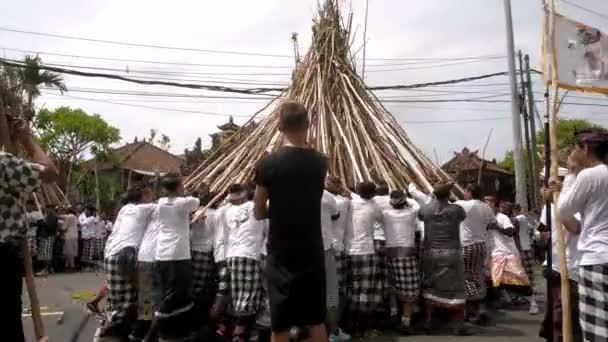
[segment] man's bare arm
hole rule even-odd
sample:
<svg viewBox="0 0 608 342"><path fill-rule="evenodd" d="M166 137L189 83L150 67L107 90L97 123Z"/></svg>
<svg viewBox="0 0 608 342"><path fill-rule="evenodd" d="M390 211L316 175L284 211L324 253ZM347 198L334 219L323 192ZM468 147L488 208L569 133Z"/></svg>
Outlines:
<svg viewBox="0 0 608 342"><path fill-rule="evenodd" d="M268 192L266 188L258 185L256 188L254 196L254 214L256 219L259 220L268 219Z"/></svg>
<svg viewBox="0 0 608 342"><path fill-rule="evenodd" d="M581 228L580 224L576 219L572 218L572 219L562 221L562 223L565 229L571 233L576 235L580 234L580 230Z"/></svg>

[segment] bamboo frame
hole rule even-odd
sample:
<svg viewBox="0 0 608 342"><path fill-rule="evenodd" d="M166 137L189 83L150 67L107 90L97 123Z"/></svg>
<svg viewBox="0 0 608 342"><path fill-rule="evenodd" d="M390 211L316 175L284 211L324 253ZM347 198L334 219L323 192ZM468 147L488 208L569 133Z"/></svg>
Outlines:
<svg viewBox="0 0 608 342"><path fill-rule="evenodd" d="M361 181L385 181L391 189L405 189L412 182L420 189L426 192L432 192L432 182L452 179L413 144L397 121L366 87L363 80L356 72L351 52L351 15L343 23L338 0L328 0L318 8L318 15L313 21L313 34L311 46L306 54L293 70L291 86L283 96L270 102L267 107L272 109L252 132L244 136L229 150L223 146L216 151L221 157L206 159L184 183L187 190L206 188L219 194L212 202L218 200L230 184L237 182L247 182L252 180L256 162L266 154L281 146L282 136L278 129L278 109L281 103L288 101L300 102L309 110L310 124L308 140L310 145L326 155L329 159L330 173L340 178L345 185L352 186ZM462 188L456 187L454 191L456 195L462 195Z"/></svg>

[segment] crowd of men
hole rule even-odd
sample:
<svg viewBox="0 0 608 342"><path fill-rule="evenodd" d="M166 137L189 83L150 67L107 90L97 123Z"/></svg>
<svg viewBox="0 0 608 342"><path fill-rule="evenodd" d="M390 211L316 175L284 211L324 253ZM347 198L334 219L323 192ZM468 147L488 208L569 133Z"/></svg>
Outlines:
<svg viewBox="0 0 608 342"><path fill-rule="evenodd" d="M106 240L112 229L112 221L109 216L98 213L95 207L91 206L84 208L80 206L76 208L56 208L50 205L43 209L37 208L33 202L29 202L27 215L28 227L27 236L35 270L37 276L44 276L50 273L69 272L96 269L103 259L103 251Z"/></svg>
<svg viewBox="0 0 608 342"><path fill-rule="evenodd" d="M608 156L608 134L594 130L576 133L577 144L568 161L569 173L562 183L554 182L544 190L548 202L556 191L561 191L560 202L544 209L538 226L517 204L484 195L478 185L466 185L464 200L454 200L451 182L437 182L429 195L412 185L407 189L391 189L384 183L361 182L349 190L339 178L329 175L326 157L307 146L308 115L306 109L293 102L281 106L279 126L285 139L283 147L258 162L253 184L233 183L225 194L185 195L180 177L169 175L161 180L162 194L156 198L151 188L144 184L128 189L104 248L105 283L99 297L88 306L95 312L102 297L107 297L106 317L99 340L179 341L191 338L227 340L242 342L252 339L287 342L296 327L313 341L348 341L351 337L374 336L380 329L395 328L400 334L433 333L439 322L437 315L450 315L446 324L456 336L472 334L466 322L484 326L496 305L529 305L530 315L540 312L532 292L533 270L532 237L537 230L546 237L551 227L553 262L544 272L556 301L548 308L540 334L561 341L561 316L557 230L564 227L568 275L571 282L573 340L578 341L605 341L608 273L608 195L608 168L604 162ZM11 165L37 170L37 166L2 153L3 178L12 174ZM10 254L4 236L25 237L23 226L13 233L4 222L0 251ZM34 173L31 181L24 178L25 184L36 185ZM67 222L70 214L59 217ZM421 329L414 323L420 317Z"/></svg>

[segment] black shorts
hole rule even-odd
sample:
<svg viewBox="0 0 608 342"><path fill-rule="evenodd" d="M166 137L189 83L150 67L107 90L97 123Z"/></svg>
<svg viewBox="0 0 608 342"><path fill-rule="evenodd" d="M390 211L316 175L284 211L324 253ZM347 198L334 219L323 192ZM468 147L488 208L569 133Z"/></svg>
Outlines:
<svg viewBox="0 0 608 342"><path fill-rule="evenodd" d="M264 273L267 279L272 331L277 333L284 332L295 326L312 326L324 324L326 316L326 295L325 272L323 264L311 265L301 270L288 269L269 256L266 261Z"/></svg>

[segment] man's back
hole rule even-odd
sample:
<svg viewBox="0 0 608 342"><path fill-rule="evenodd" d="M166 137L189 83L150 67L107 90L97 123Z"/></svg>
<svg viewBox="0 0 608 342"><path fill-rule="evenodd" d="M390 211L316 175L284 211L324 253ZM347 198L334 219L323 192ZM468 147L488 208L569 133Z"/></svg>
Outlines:
<svg viewBox="0 0 608 342"><path fill-rule="evenodd" d="M304 265L310 263L312 258L323 260L323 246L321 230L321 199L323 194L325 177L327 172L327 159L320 153L310 148L282 147L274 153L265 158L258 163L256 173L256 180L257 184L267 189L269 201L269 216L270 224L268 240L268 255L288 266Z"/></svg>

